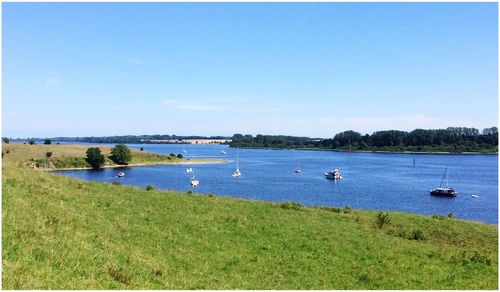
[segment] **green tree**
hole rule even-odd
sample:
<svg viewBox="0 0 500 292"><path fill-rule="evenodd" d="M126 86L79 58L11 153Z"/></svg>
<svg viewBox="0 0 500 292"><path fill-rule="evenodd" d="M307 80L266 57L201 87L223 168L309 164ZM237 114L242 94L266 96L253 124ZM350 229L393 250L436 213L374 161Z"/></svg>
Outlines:
<svg viewBox="0 0 500 292"><path fill-rule="evenodd" d="M122 165L126 165L131 160L132 156L130 150L127 146L123 144L119 144L114 147L111 151L112 156L111 159L116 163Z"/></svg>
<svg viewBox="0 0 500 292"><path fill-rule="evenodd" d="M2 138L2 141L7 144L11 143L10 142L10 139L6 137Z"/></svg>
<svg viewBox="0 0 500 292"><path fill-rule="evenodd" d="M29 139L28 142L28 144L33 145L37 142L33 139Z"/></svg>
<svg viewBox="0 0 500 292"><path fill-rule="evenodd" d="M100 149L96 147L97 148L88 148L87 153L86 151L87 156L86 161L90 164L92 168L97 169L101 168L104 163L105 159L104 155L101 154L101 150Z"/></svg>
<svg viewBox="0 0 500 292"><path fill-rule="evenodd" d="M50 145L51 144L51 140L50 139L46 139L44 142L45 145Z"/></svg>

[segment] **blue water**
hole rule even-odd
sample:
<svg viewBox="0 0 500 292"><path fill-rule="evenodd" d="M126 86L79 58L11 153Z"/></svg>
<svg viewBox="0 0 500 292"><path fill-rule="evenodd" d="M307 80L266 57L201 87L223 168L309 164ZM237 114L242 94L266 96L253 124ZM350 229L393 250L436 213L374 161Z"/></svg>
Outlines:
<svg viewBox="0 0 500 292"><path fill-rule="evenodd" d="M374 209L393 210L431 215L452 213L459 218L498 224L498 155L452 155L353 153L352 154L328 151L239 149L241 178L230 177L235 168L236 150L223 145L198 145L148 144L128 146L162 154L181 153L183 149L187 150L185 158L204 158L208 157L225 158L233 162L222 164L166 165L94 171L62 171L58 173L83 179L107 182L118 181L122 183L144 187L151 183L155 188L182 191L192 190L197 193L208 193L248 199L277 202L292 201L307 205L314 205L342 207L346 205L359 209ZM455 198L430 197L429 190L439 185L447 164L449 168L449 184L460 194ZM345 179L337 182L325 179L323 172L339 167ZM184 170L188 167L193 168L200 185L192 189L190 184L191 175ZM115 176L120 171L124 171L126 175L122 179ZM302 174L295 174L294 170L299 165L302 170ZM480 198L472 198L471 194L476 194ZM221 150L225 150L227 155L221 154ZM412 166L414 157L416 164Z"/></svg>

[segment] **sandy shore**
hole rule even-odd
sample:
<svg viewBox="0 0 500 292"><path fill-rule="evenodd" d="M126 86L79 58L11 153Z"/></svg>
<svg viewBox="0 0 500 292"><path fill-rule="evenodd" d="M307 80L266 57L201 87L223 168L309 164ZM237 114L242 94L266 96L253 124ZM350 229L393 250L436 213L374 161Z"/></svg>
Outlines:
<svg viewBox="0 0 500 292"><path fill-rule="evenodd" d="M231 161L225 160L216 159L212 160L188 160L177 162L164 162L142 163L138 164L118 165L110 165L104 166L101 168L114 168L137 167L147 166L162 165L179 165L202 164L215 164L228 163ZM78 168L65 168L47 169L43 169L39 168L39 170L46 171L53 171L76 170L91 170L91 167L80 167Z"/></svg>

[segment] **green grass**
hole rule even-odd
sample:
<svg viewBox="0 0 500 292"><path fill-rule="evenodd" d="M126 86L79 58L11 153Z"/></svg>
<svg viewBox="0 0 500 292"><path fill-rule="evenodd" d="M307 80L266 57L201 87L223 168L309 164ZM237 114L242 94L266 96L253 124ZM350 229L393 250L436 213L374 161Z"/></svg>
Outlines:
<svg viewBox="0 0 500 292"><path fill-rule="evenodd" d="M3 268L2 283L4 289L498 289L498 226L441 217L431 217L386 211L391 221L379 227L377 211L361 211L348 208L307 207L291 202L275 204L222 197L143 189L133 187L84 181L18 166L14 163L3 167L2 186L2 249Z"/></svg>

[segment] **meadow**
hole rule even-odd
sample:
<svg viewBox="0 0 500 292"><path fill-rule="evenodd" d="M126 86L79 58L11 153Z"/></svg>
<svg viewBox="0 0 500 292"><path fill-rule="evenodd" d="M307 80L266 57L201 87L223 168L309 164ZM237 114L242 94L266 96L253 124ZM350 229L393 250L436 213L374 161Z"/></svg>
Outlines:
<svg viewBox="0 0 500 292"><path fill-rule="evenodd" d="M82 146L52 145L50 149L42 145L24 145L4 155L2 169L2 281L3 289L491 289L498 290L498 226L461 220L438 215L432 217L395 212L368 211L328 207L305 207L292 202L272 203L243 200L210 195L144 189L122 185L83 181L29 168L23 162L44 157L46 151L53 151L53 158L80 157L86 148ZM3 152L13 146L3 144Z"/></svg>

